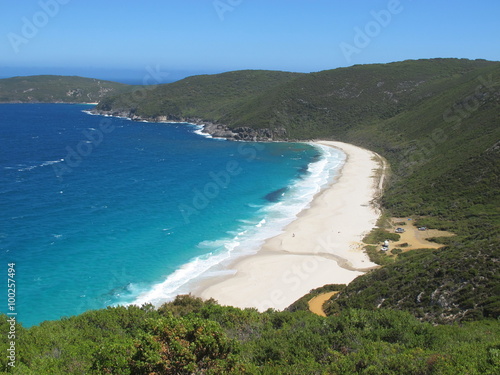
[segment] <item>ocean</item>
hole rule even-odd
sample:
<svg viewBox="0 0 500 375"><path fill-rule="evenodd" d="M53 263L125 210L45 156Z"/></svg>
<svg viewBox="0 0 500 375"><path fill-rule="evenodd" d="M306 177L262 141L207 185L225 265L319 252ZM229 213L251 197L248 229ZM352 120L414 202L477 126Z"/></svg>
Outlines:
<svg viewBox="0 0 500 375"><path fill-rule="evenodd" d="M6 289L0 312L16 312L18 321L28 327L42 322L112 305L153 303L157 306L179 294L188 293L197 282L211 276L227 273L225 266L238 257L255 253L266 239L278 234L312 199L319 190L334 179L346 157L338 150L306 143L248 143L213 139L202 134L200 126L183 123L150 123L92 115L86 112L92 106L72 104L0 104L0 130L2 146L0 150L0 263L7 278L9 265L14 262L15 300L9 307Z"/></svg>

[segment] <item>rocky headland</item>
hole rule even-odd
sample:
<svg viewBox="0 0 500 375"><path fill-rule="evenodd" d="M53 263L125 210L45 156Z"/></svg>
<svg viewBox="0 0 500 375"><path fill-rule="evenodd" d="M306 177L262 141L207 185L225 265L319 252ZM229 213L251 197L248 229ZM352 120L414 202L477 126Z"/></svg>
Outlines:
<svg viewBox="0 0 500 375"><path fill-rule="evenodd" d="M116 117L127 118L133 121L144 121L162 123L174 122L187 123L203 126L202 132L216 138L224 138L229 140L240 141L266 142L275 141L291 141L287 136L287 130L283 127L271 129L266 128L260 129L254 129L250 127L241 127L231 128L226 125L205 120L198 118L185 118L176 116L166 115L151 117L145 117L137 115L130 111L126 110L113 110L109 111L97 109L88 111L93 114Z"/></svg>

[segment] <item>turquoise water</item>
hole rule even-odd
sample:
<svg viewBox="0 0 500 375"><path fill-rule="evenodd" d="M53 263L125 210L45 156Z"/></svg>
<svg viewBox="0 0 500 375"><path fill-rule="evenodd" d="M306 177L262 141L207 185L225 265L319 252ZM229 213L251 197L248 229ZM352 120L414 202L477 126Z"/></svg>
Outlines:
<svg viewBox="0 0 500 375"><path fill-rule="evenodd" d="M200 127L186 124L144 123L123 119L89 115L84 112L90 106L59 104L1 104L0 109L0 133L3 146L0 151L0 259L7 276L7 263L16 262L16 310L19 320L26 326L110 305L149 302L159 304L181 293L186 293L200 279L224 272L224 265L233 258L257 251L264 239L276 234L304 208L320 188L333 178L345 156L337 150L303 143L245 143L211 139L199 134ZM0 311L7 312L6 298Z"/></svg>

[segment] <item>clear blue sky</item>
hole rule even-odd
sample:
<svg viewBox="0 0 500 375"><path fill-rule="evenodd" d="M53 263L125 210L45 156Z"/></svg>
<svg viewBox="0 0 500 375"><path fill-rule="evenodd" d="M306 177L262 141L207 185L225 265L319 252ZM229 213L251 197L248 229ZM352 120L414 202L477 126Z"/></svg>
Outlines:
<svg viewBox="0 0 500 375"><path fill-rule="evenodd" d="M60 74L89 76L99 78L141 80L152 70L157 72L157 81L171 81L187 75L245 69L265 69L310 72L357 64L380 63L410 59L441 57L500 60L500 0L467 1L463 0L357 0L98 0L0 0L0 77L35 74Z"/></svg>

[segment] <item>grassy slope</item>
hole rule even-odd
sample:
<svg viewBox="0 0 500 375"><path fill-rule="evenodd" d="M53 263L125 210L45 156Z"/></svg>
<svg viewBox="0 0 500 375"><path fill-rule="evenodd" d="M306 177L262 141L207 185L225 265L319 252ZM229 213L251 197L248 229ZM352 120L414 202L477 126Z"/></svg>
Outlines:
<svg viewBox="0 0 500 375"><path fill-rule="evenodd" d="M97 102L107 95L130 91L133 86L90 78L42 75L40 76L18 77L9 78L0 80L0 102L70 102L74 103L89 102Z"/></svg>

